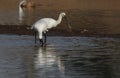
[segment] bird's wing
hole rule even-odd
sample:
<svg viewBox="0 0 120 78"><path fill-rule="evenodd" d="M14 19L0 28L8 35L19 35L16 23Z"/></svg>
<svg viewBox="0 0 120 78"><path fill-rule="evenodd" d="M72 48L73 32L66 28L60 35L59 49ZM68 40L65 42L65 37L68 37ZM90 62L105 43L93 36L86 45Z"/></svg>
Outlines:
<svg viewBox="0 0 120 78"><path fill-rule="evenodd" d="M41 21L45 22L47 28L49 29L56 26L56 20L55 20L51 18L43 18Z"/></svg>

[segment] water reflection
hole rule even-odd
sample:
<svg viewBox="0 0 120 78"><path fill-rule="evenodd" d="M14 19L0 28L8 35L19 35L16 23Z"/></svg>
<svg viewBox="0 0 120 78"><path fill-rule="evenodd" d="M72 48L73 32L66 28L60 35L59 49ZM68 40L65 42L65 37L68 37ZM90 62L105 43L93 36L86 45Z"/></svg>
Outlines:
<svg viewBox="0 0 120 78"><path fill-rule="evenodd" d="M60 60L59 58L58 60L59 56L58 58L53 50L48 50L48 48L46 47L43 48L41 47L38 48L38 53L36 54L35 63L35 69L36 73L35 74L35 78L38 77L36 78L41 78L39 77L44 78L50 78L48 77L57 78L64 78L63 75L64 70L64 66L63 66L61 61Z"/></svg>
<svg viewBox="0 0 120 78"><path fill-rule="evenodd" d="M0 35L0 78L119 78L120 76L120 42L119 38L105 38L85 37L48 37L48 45L45 47L33 47L33 42L34 38L30 36L19 36L13 35L15 36L9 35Z"/></svg>
<svg viewBox="0 0 120 78"><path fill-rule="evenodd" d="M119 60L120 62L119 53L120 55L119 50L118 48L120 47L118 44L120 43L116 39L108 38L90 38L92 39L86 38L72 38L71 40L75 40L74 39L77 41L70 42L69 43L70 39L71 38L64 38L62 42L61 40L57 39L61 43L65 41L65 45L62 44L59 46L55 46L56 43L59 43L57 42L52 42L55 44L51 46L48 46L45 48L38 47L40 48L37 51L37 52L34 62L35 60L35 78L37 77L38 78L40 77L45 78L53 77L54 78L115 78L112 76L116 76L114 77L119 78L119 73L118 75L119 68ZM66 44L74 44L75 45L69 45ZM79 44L81 45L79 46L75 46ZM74 43L78 42L75 44ZM116 69L117 67L118 69Z"/></svg>

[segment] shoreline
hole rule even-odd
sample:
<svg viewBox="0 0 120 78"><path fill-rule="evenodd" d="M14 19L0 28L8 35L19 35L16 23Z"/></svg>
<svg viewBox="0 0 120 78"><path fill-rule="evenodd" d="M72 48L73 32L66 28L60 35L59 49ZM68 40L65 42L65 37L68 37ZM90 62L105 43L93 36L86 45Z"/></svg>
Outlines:
<svg viewBox="0 0 120 78"><path fill-rule="evenodd" d="M87 29L79 29L81 30L74 29L71 31L68 30L68 29L61 27L63 28L55 27L57 28L50 29L47 34L49 36L78 36L93 37L115 37L120 38L120 34L114 34L100 33L96 32L95 30L91 32L86 30ZM30 27L32 26L24 25L0 25L0 34L9 34L24 35L34 35L34 30L31 30Z"/></svg>

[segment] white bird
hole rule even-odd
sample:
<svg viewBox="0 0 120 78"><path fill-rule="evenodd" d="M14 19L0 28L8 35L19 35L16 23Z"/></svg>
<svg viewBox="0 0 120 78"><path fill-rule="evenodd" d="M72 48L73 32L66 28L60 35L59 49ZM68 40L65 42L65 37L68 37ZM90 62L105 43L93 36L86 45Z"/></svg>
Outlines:
<svg viewBox="0 0 120 78"><path fill-rule="evenodd" d="M25 0L20 0L20 4L18 5L22 6L26 5L27 1Z"/></svg>
<svg viewBox="0 0 120 78"><path fill-rule="evenodd" d="M23 8L23 7L26 8L35 8L35 3L31 1L28 2L27 0L20 0L19 6Z"/></svg>
<svg viewBox="0 0 120 78"><path fill-rule="evenodd" d="M46 45L46 32L50 29L57 26L57 25L61 23L62 19L62 18L66 16L66 14L67 13L63 12L61 14L60 12L58 19L56 20L52 18L43 18L39 20L34 24L33 25L31 28L32 29L34 29L38 32L39 40L41 44L42 47L45 42ZM36 31L35 33L35 45L36 43ZM44 43L43 40L43 34L45 37ZM70 24L68 25L70 26ZM71 28L72 27L70 27L70 28Z"/></svg>
<svg viewBox="0 0 120 78"><path fill-rule="evenodd" d="M23 8L24 7L26 6L26 0L20 0L19 7L19 19L20 23L24 23L23 22L25 15Z"/></svg>
<svg viewBox="0 0 120 78"><path fill-rule="evenodd" d="M26 17L26 15L30 15L28 14L26 14L29 13L33 13L31 12L35 7L35 3L31 1L28 2L27 0L20 0L19 5L19 20L20 24L24 24L26 20L27 21L28 21ZM28 10L26 10L27 8ZM27 11L29 11L28 13ZM30 17L32 16L28 16ZM25 14L26 11L27 13L26 12Z"/></svg>

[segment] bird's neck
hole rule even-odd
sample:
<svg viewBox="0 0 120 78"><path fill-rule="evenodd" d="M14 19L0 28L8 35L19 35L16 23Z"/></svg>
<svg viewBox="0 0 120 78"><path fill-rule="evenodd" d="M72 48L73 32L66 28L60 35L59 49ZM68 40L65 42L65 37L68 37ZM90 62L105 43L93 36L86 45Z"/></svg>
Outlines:
<svg viewBox="0 0 120 78"><path fill-rule="evenodd" d="M62 15L60 14L57 21L57 24L60 24L62 20Z"/></svg>
<svg viewBox="0 0 120 78"><path fill-rule="evenodd" d="M20 21L23 20L24 15L25 16L23 8L20 6L19 7L19 19Z"/></svg>
<svg viewBox="0 0 120 78"><path fill-rule="evenodd" d="M19 14L23 13L23 9L19 6Z"/></svg>

